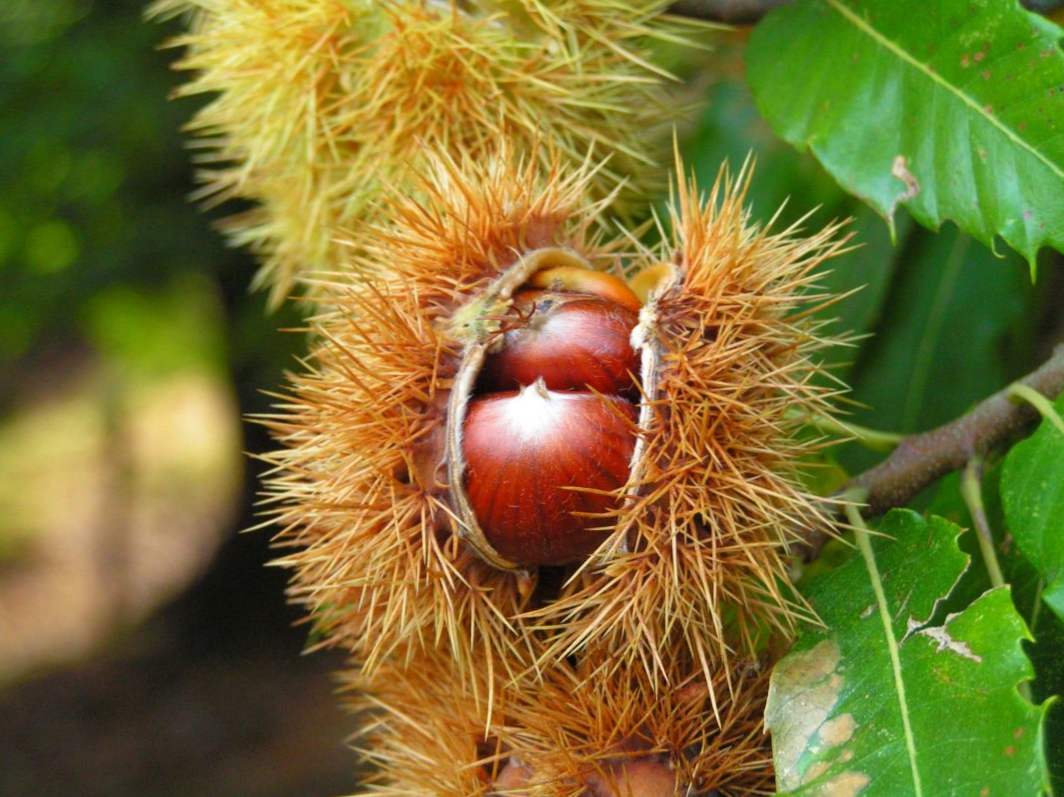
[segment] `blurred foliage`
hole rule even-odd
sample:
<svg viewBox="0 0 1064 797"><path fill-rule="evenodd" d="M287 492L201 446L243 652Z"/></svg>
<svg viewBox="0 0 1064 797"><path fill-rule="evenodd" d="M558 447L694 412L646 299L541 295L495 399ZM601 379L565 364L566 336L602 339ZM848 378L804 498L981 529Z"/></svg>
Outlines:
<svg viewBox="0 0 1064 797"><path fill-rule="evenodd" d="M13 0L0 9L0 109L6 124L0 147L0 270L6 291L0 321L0 379L15 380L19 361L31 360L35 352L79 341L137 371L202 366L220 373L229 364L239 373L250 368L261 385L278 381L280 370L301 341L272 331L288 319L264 316L261 298L244 295L253 265L245 254L227 250L187 198L193 184L180 130L197 105L167 100L178 80L167 67L175 54L157 49L167 31L142 22L143 3L81 0ZM223 316L212 326L205 321L216 311L220 291L224 299Z"/></svg>
<svg viewBox="0 0 1064 797"><path fill-rule="evenodd" d="M180 130L197 103L168 99L178 81L168 66L176 54L157 47L168 31L144 23L140 0L14 0L0 6L0 110L5 121L0 150L0 274L5 288L0 306L0 437L5 478L0 494L0 623L5 629L0 681L91 651L187 587L234 532L243 511L246 436L238 414L266 407L259 388L277 384L302 339L275 330L293 323L296 313L265 315L263 298L247 293L252 257L225 247L203 214L188 201L194 180Z"/></svg>
<svg viewBox="0 0 1064 797"><path fill-rule="evenodd" d="M127 374L149 378L161 370L204 370L224 375L226 364L222 357L225 343L215 288L201 273L181 272L167 285L158 286L149 296L124 283L105 287L87 301L83 313L83 324L85 332L97 350L104 352Z"/></svg>
<svg viewBox="0 0 1064 797"><path fill-rule="evenodd" d="M1045 605L1064 621L1064 536L1060 533L1064 525L1064 432L1060 420L1064 407L1064 394L1055 403L1055 424L1048 418L1042 421L1035 433L1012 448L1004 460L1000 489L1006 523L1019 550L1044 580L1041 598Z"/></svg>
<svg viewBox="0 0 1064 797"><path fill-rule="evenodd" d="M166 533L188 550L163 556L172 573L147 572L134 554L125 555L129 584L151 581L152 599L137 595L136 607L147 608L196 575L220 542L231 537L242 492L243 449L265 445L240 427L237 413L264 410L269 400L258 391L278 384L303 338L275 331L296 324L293 310L266 315L263 297L247 292L254 265L249 254L226 248L207 217L189 201L194 179L180 129L198 103L168 99L179 80L169 67L176 54L158 47L175 30L144 23L140 0L14 0L0 7L0 110L5 121L0 150L0 274L5 288L0 308L0 430L8 479L0 495L0 561L6 568L0 591L34 579L38 588L21 592L23 615L35 595L76 621L80 616L61 601L76 598L86 618L91 600L56 563L85 559L85 574L93 568L81 549L168 544ZM17 627L8 624L12 666L36 660L30 648L47 646L46 634L20 640ZM59 597L45 594L56 577L68 584ZM77 634L55 622L55 634L77 643ZM103 592L86 576L79 584ZM140 609L115 614L140 618Z"/></svg>
<svg viewBox="0 0 1064 797"><path fill-rule="evenodd" d="M199 102L168 99L180 80L168 67L177 54L158 47L180 27L145 24L143 0L8 0L0 5L0 183L0 280L0 434L4 483L0 498L0 640L4 658L0 679L17 678L18 686L0 690L0 794L185 794L252 795L326 794L350 791L350 758L339 742L351 725L337 713L322 666L296 657L302 640L283 604L283 575L266 567L268 534L236 535L236 529L250 525L256 468L240 452L267 446L265 430L239 422L238 414L265 410L271 400L259 391L279 384L304 338L275 330L298 325L298 313L288 307L267 316L263 296L247 291L255 266L250 254L226 248L207 216L190 202L193 167L180 130ZM154 620L134 629L149 612Z"/></svg>

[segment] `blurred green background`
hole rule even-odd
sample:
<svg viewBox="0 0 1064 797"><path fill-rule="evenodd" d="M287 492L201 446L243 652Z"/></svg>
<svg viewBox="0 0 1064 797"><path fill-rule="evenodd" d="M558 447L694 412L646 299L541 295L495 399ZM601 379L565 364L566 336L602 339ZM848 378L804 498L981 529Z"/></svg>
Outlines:
<svg viewBox="0 0 1064 797"><path fill-rule="evenodd" d="M260 389L278 384L302 340L274 330L295 323L294 315L265 313L263 297L246 291L254 266L247 254L230 250L186 198L193 188L192 167L179 130L196 105L167 99L180 78L167 68L175 54L158 48L177 29L145 24L140 0L9 0L0 7L0 275L0 693L0 795L330 795L354 788L354 759L342 746L355 724L335 707L330 656L300 657L305 633L284 601L284 574L268 568L268 533L236 535L251 524L257 466L241 453L265 449L266 435L239 417L268 408Z"/></svg>
<svg viewBox="0 0 1064 797"><path fill-rule="evenodd" d="M246 291L255 266L248 255L228 248L188 200L194 177L180 131L196 103L166 99L181 78L167 69L175 54L158 48L177 29L145 24L141 0L9 0L0 9L0 264L3 280L0 320L0 795L232 795L241 797L343 794L355 788L354 759L342 746L356 723L336 708L329 671L341 663L327 654L300 657L306 631L284 601L284 575L263 565L270 558L268 533L236 534L253 524L257 462L242 455L269 447L264 431L239 419L269 407L260 390L278 386L303 341L274 330L298 323L292 309L266 315L263 297ZM1058 258L1048 257L1034 286L1018 257L997 256L949 226L936 235L900 218L894 242L881 219L839 189L813 161L776 140L759 119L742 80L740 36L690 75L689 90L711 101L683 133L686 157L703 181L710 181L724 157L737 163L752 149L759 159L751 198L756 216L766 218L788 196L787 221L818 205L810 226L852 214L860 249L832 263L823 281L840 292L868 285L853 298L823 312L865 338L834 355L839 375L854 383L854 419L881 428L912 432L945 421L1029 368L1064 336L1064 284ZM875 457L851 445L838 451L839 464L855 470Z"/></svg>

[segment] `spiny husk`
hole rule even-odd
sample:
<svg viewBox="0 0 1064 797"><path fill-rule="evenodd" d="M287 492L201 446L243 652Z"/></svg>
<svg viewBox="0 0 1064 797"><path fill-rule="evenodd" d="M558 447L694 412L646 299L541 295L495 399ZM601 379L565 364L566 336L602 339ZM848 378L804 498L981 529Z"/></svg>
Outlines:
<svg viewBox="0 0 1064 797"><path fill-rule="evenodd" d="M529 153L543 140L578 165L593 148L599 159L614 156L608 169L601 169L588 185L599 199L629 178L632 197L657 184L661 173L654 166L666 132L683 108L666 94L668 75L655 65L648 44L653 39L678 41L691 32L691 22L664 16L669 0L603 0L430 2L411 0L155 0L151 13L162 18L187 12L190 32L174 41L186 51L178 66L196 75L179 93L214 95L189 126L200 137L202 198L215 204L239 197L256 201L257 208L230 219L226 225L235 243L251 247L263 260L257 283L270 286L274 301L285 297L299 273L342 270L351 264L337 239L363 240L363 221L377 217L376 200L383 188L414 191L423 153L437 151L483 159L498 151L501 143Z"/></svg>
<svg viewBox="0 0 1064 797"><path fill-rule="evenodd" d="M768 686L768 671L749 664L738 667L731 673L716 670L708 684L700 667L674 660L664 664L670 684L668 689L652 689L635 671L592 684L585 673L556 667L540 689L527 694L509 713L506 726L497 732L501 744L529 773L530 793L551 797L583 797L589 784L608 794L625 795L625 785L636 780L634 767L659 770L654 780L661 783L663 773L671 773L678 793L718 793L722 795L772 794L774 788L771 755L761 720ZM581 670L592 670L593 661L584 661ZM650 797L633 787L633 797Z"/></svg>
<svg viewBox="0 0 1064 797"><path fill-rule="evenodd" d="M350 704L364 722L354 738L354 747L368 766L361 794L451 797L476 797L490 794L495 780L504 763L498 740L491 736L491 729L504 710L499 699L488 702L481 700L478 693L488 691L490 678L486 670L460 676L447 658L431 651L424 651L406 666L387 665L369 676L356 666L343 675L347 690L354 694Z"/></svg>
<svg viewBox="0 0 1064 797"><path fill-rule="evenodd" d="M773 233L751 222L744 204L751 172L746 168L734 179L723 169L707 199L681 177L669 240L658 253L646 253L647 262L665 261L664 275L644 309L634 336L642 345L644 358L641 438L627 503L618 511L616 531L557 601L532 613L554 637L542 657L547 662L578 653L590 644L615 652L602 660L601 680L634 667L645 669L651 684L662 683L662 650L684 650L705 668L707 676L735 654L754 656L770 634L789 635L799 619L816 620L788 586L786 559L789 548L809 527L829 527L819 500L801 487L798 466L819 444L796 434L809 414L826 413L838 386L821 376L816 352L829 343L810 311L833 299L816 291L814 269L846 246L836 224L806 238L794 227Z"/></svg>
<svg viewBox="0 0 1064 797"><path fill-rule="evenodd" d="M277 467L268 482L283 542L296 550L281 562L296 571L292 594L316 615L325 642L346 646L372 669L388 656L414 657L424 647L445 644L462 672L497 667L512 678L530 668L544 673L569 658L597 654L593 682L643 671L650 689L669 688L664 652L673 651L700 665L709 684L733 656L758 656L768 636L789 634L799 619L815 619L787 586L786 556L790 545L811 525L828 526L815 498L800 487L798 465L818 444L796 434L805 416L825 412L836 387L819 377L816 351L827 343L809 310L832 299L813 289L814 268L846 245L834 226L805 239L795 227L774 234L751 223L743 206L750 173L720 177L706 201L681 181L671 242L643 259L667 263L635 330L643 359L643 395L632 475L611 518L615 532L576 573L569 567L561 594L536 589L540 576L477 554L461 504L461 468L453 467L461 442L450 437L475 377L469 358L482 352L531 253L557 249L598 268L618 268L616 250L599 244L595 225L602 206L584 200L594 168L539 180L537 160L492 159L481 165L438 158L424 185L427 202L397 196L391 207L392 227L382 227L356 258L388 266L388 277L345 290L334 284L335 308L313 325L320 343L281 414L265 419L286 449L267 458Z"/></svg>
<svg viewBox="0 0 1064 797"><path fill-rule="evenodd" d="M368 679L354 672L349 683L360 693L354 704L368 719L356 746L375 767L368 793L460 797L475 795L526 795L530 797L659 797L664 794L713 793L725 796L772 794L771 753L761 724L769 671L751 664L726 677L719 671L707 686L700 668L669 660L672 688L664 692L648 688L641 677L616 677L600 688L590 689L583 675L567 666L556 667L541 681L501 685L489 710L470 693L470 686L444 657L431 654L418 658L411 667L384 669ZM731 681L733 695L714 705L709 694L725 692L724 682ZM487 689L486 677L480 673L480 690Z"/></svg>
<svg viewBox="0 0 1064 797"><path fill-rule="evenodd" d="M444 645L463 673L500 666L511 675L537 659L536 639L520 621L537 584L537 573L496 569L479 558L462 538L447 490L443 443L449 400L464 348L454 333L455 313L480 296L527 251L554 246L600 268L617 267L617 256L596 240L599 205L585 202L586 188L596 171L587 165L562 178L556 168L543 179L537 161L493 160L482 166L440 158L425 183L428 204L397 197L391 212L395 225L380 229L361 257L390 267L390 277L369 286L331 286L335 308L312 325L320 342L276 414L262 418L285 448L266 458L275 467L266 482L274 520L282 526L278 542L295 550L280 562L296 571L290 595L314 613L324 644L339 644L356 654L370 671L389 656L414 657L420 648Z"/></svg>

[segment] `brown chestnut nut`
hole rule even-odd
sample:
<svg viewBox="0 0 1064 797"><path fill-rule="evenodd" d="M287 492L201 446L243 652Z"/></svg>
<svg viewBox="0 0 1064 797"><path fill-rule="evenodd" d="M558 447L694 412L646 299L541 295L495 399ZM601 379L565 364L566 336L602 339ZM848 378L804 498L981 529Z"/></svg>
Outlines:
<svg viewBox="0 0 1064 797"><path fill-rule="evenodd" d="M508 390L531 384L540 377L550 390L593 390L608 394L631 391L634 387L634 375L639 373L639 358L630 342L631 333L638 321L637 313L610 300L588 294L530 290L523 290L515 295L512 311L513 319L507 326L501 349L487 357L481 375L481 391Z"/></svg>
<svg viewBox="0 0 1064 797"><path fill-rule="evenodd" d="M606 771L592 773L587 782L586 797L677 797L680 791L676 772L665 762L650 758L618 762Z"/></svg>
<svg viewBox="0 0 1064 797"><path fill-rule="evenodd" d="M635 440L636 407L624 399L585 392L554 392L539 381L523 389L492 394L473 399L467 408L462 445L466 462L465 491L485 538L500 555L524 565L559 565L579 560L591 553L609 534L610 520L602 515L616 505L612 494L626 483Z"/></svg>

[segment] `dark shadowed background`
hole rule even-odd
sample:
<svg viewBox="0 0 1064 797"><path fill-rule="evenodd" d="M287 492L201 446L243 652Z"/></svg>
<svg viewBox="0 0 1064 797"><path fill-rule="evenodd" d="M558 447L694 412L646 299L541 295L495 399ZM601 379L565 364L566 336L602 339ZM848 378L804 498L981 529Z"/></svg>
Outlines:
<svg viewBox="0 0 1064 797"><path fill-rule="evenodd" d="M338 795L354 789L354 757L343 746L355 723L336 709L330 670L340 663L327 655L299 656L306 636L283 597L284 574L263 564L270 559L268 532L236 534L252 524L257 465L242 455L268 446L264 431L239 419L269 406L259 389L278 384L302 341L273 331L296 320L283 312L265 316L263 297L246 291L254 266L248 255L228 249L186 197L193 190L192 171L179 129L197 106L166 99L179 80L167 67L176 54L157 49L171 30L142 22L140 0L7 0L0 8L0 266L4 288L0 302L0 795L231 795L243 797Z"/></svg>

